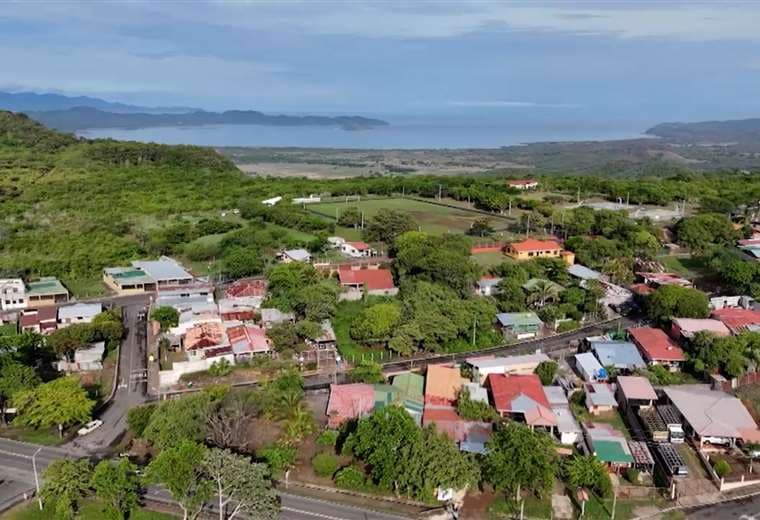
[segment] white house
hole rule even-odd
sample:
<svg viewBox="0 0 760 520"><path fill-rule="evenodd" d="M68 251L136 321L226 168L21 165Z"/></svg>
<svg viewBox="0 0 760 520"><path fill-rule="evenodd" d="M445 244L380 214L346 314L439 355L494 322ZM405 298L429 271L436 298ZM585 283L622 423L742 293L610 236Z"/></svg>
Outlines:
<svg viewBox="0 0 760 520"><path fill-rule="evenodd" d="M0 310L5 311L11 311L24 309L27 305L26 290L23 280L19 278L11 279L0 279Z"/></svg>
<svg viewBox="0 0 760 520"><path fill-rule="evenodd" d="M101 341L92 344L85 348L77 349L74 355L74 361L72 362L65 360L58 362L58 369L65 372L93 371L102 369L102 362L105 352L105 342Z"/></svg>
<svg viewBox="0 0 760 520"><path fill-rule="evenodd" d="M551 359L543 353L536 353L534 354L521 355L502 357L479 357L467 358L465 363L472 367L473 380L483 385L489 374L501 374L524 375L532 374L540 363Z"/></svg>
<svg viewBox="0 0 760 520"><path fill-rule="evenodd" d="M307 250L303 249L293 249L291 250L285 250L281 252L278 256L279 260L284 263L297 262L311 262L311 254Z"/></svg>
<svg viewBox="0 0 760 520"><path fill-rule="evenodd" d="M606 372L593 353L589 352L574 355L577 370L582 378L587 382L594 382L606 379Z"/></svg>
<svg viewBox="0 0 760 520"><path fill-rule="evenodd" d="M486 276L479 279L476 283L476 287L475 291L476 295L485 296L491 296L497 294L499 289L499 284L502 280L502 278L493 276Z"/></svg>
<svg viewBox="0 0 760 520"><path fill-rule="evenodd" d="M331 248L341 250L342 246L346 243L345 239L339 236L329 236L331 237L327 237L327 241Z"/></svg>
<svg viewBox="0 0 760 520"><path fill-rule="evenodd" d="M339 247L342 253L354 258L370 257L375 255L375 251L367 243L359 241L353 242L345 242Z"/></svg>
<svg viewBox="0 0 760 520"><path fill-rule="evenodd" d="M58 310L58 317L59 329L70 325L80 323L91 323L95 317L103 311L101 303L78 303L77 304L60 307Z"/></svg>
<svg viewBox="0 0 760 520"><path fill-rule="evenodd" d="M283 196L279 196L268 199L262 201L262 204L270 206L274 206L275 205L282 200Z"/></svg>

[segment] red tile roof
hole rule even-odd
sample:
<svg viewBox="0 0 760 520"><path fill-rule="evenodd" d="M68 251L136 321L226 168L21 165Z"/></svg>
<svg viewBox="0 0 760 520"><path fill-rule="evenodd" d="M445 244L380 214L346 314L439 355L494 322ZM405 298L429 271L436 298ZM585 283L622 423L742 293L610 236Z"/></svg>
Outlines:
<svg viewBox="0 0 760 520"><path fill-rule="evenodd" d="M344 269L340 269L338 272L341 285L363 285L369 290L387 290L395 287L390 269L362 269L358 270Z"/></svg>
<svg viewBox="0 0 760 520"><path fill-rule="evenodd" d="M263 328L252 326L241 326L227 328L227 334L230 341L234 346L239 343L247 347L248 351L253 353L268 352L270 349L269 341Z"/></svg>
<svg viewBox="0 0 760 520"><path fill-rule="evenodd" d="M527 239L523 241L510 244L510 247L514 250L520 252L538 251L551 250L560 250L561 246L556 240L547 240Z"/></svg>
<svg viewBox="0 0 760 520"><path fill-rule="evenodd" d="M267 289L267 283L266 279L250 278L238 280L232 283L225 291L227 298L258 297L266 295Z"/></svg>
<svg viewBox="0 0 760 520"><path fill-rule="evenodd" d="M375 402L375 393L372 385L360 383L338 385L330 384L330 395L326 411L328 417L328 421L331 427L337 427L347 420L360 417L372 412Z"/></svg>
<svg viewBox="0 0 760 520"><path fill-rule="evenodd" d="M756 325L760 324L760 311L750 309L736 308L726 308L724 309L716 310L712 312L712 317L717 319L724 323L733 333L738 333L745 329L751 325Z"/></svg>
<svg viewBox="0 0 760 520"><path fill-rule="evenodd" d="M427 367L425 387L425 402L427 403L451 405L456 401L457 395L463 384L470 381L461 376L461 372L459 368L443 365L436 365L434 364Z"/></svg>
<svg viewBox="0 0 760 520"><path fill-rule="evenodd" d="M356 241L354 242L347 242L347 244L351 246L360 251L370 249L370 245L365 242L361 241Z"/></svg>
<svg viewBox="0 0 760 520"><path fill-rule="evenodd" d="M638 347L644 357L648 361L667 361L672 362L685 360L684 352L663 330L651 327L635 327L627 330L632 340Z"/></svg>
<svg viewBox="0 0 760 520"><path fill-rule="evenodd" d="M522 413L529 425L556 425L557 421L552 411L539 377L535 374L521 375L490 374L487 378L487 386L490 387L495 407L501 413Z"/></svg>
<svg viewBox="0 0 760 520"><path fill-rule="evenodd" d="M641 296L645 296L650 294L654 292L654 289L644 283L639 283L635 284L629 285L629 289L634 293Z"/></svg>
<svg viewBox="0 0 760 520"><path fill-rule="evenodd" d="M537 184L538 182L537 180L529 179L518 179L516 180L509 180L508 179L507 184L511 186L522 186L526 185Z"/></svg>
<svg viewBox="0 0 760 520"><path fill-rule="evenodd" d="M445 406L432 406L426 405L422 417L422 425L425 426L431 424L435 425L437 430L447 434L450 438L456 442L461 442L465 440L474 433L486 438L489 437L492 431L491 423L485 422L467 421L463 419L458 415L453 407Z"/></svg>

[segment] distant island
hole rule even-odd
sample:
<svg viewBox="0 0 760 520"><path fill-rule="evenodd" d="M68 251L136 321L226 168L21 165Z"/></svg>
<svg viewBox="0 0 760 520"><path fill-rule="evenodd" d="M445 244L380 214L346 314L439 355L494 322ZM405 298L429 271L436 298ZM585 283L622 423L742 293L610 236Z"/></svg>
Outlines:
<svg viewBox="0 0 760 520"><path fill-rule="evenodd" d="M661 123L647 130L645 134L656 136L673 143L690 144L733 144L737 143L757 145L760 140L760 118L749 118L751 119L716 121L708 121L687 123L675 122Z"/></svg>

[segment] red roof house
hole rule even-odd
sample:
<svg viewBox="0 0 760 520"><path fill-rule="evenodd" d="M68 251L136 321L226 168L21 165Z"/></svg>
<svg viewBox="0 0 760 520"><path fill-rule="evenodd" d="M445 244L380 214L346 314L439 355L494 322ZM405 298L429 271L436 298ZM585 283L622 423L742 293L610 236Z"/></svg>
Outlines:
<svg viewBox="0 0 760 520"><path fill-rule="evenodd" d="M435 425L437 430L444 433L456 442L462 442L474 437L481 438L489 438L493 429L491 424L487 422L471 421L467 421L463 419L458 415L452 406L426 406L423 413L422 422L423 427L431 424Z"/></svg>
<svg viewBox="0 0 760 520"><path fill-rule="evenodd" d="M557 251L562 249L561 245L556 240L540 240L532 238L510 244L510 248L517 252Z"/></svg>
<svg viewBox="0 0 760 520"><path fill-rule="evenodd" d="M236 281L226 288L225 295L228 298L239 298L262 297L266 296L268 283L266 279L260 278L245 278Z"/></svg>
<svg viewBox="0 0 760 520"><path fill-rule="evenodd" d="M362 417L372 412L375 404L375 391L372 385L360 383L342 385L330 384L330 395L326 411L328 418L328 425L332 428L338 428L345 422L349 420Z"/></svg>
<svg viewBox="0 0 760 520"><path fill-rule="evenodd" d="M760 325L760 311L751 309L737 308L725 308L713 311L711 317L720 320L734 334L738 334L742 332L752 325Z"/></svg>
<svg viewBox="0 0 760 520"><path fill-rule="evenodd" d="M58 308L54 306L48 306L38 308L40 309L26 310L19 319L19 324L22 331L27 331L45 334L55 331L58 327Z"/></svg>
<svg viewBox="0 0 760 520"><path fill-rule="evenodd" d="M635 327L628 329L628 333L632 342L636 345L642 356L648 364L661 364L673 367L677 366L685 360L684 352L663 330L651 327Z"/></svg>
<svg viewBox="0 0 760 520"><path fill-rule="evenodd" d="M270 340L267 338L265 329L255 326L240 325L227 328L227 333L232 349L235 355L246 356L253 354L267 353L271 351Z"/></svg>
<svg viewBox="0 0 760 520"><path fill-rule="evenodd" d="M396 289L390 269L360 269L356 270L350 269L339 269L338 273L341 286L357 289L365 289L369 292L390 292Z"/></svg>
<svg viewBox="0 0 760 520"><path fill-rule="evenodd" d="M557 425L557 419L550 406L539 377L535 374L519 375L489 374L486 380L486 386L490 388L493 402L496 409L503 417L511 416L524 419L525 423L531 426L553 427Z"/></svg>

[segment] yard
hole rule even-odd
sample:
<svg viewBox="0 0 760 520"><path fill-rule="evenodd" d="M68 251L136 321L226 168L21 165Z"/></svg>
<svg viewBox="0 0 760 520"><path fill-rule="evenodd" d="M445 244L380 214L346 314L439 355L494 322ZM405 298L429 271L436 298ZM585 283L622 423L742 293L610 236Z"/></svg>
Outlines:
<svg viewBox="0 0 760 520"><path fill-rule="evenodd" d="M1 515L0 520L55 520L57 517L54 511L45 510L39 511L37 501L28 502ZM106 516L102 506L99 502L92 500L82 502L77 518L81 520L100 520ZM177 518L177 516L151 511L142 508L132 512L128 517L132 520L172 520Z"/></svg>

